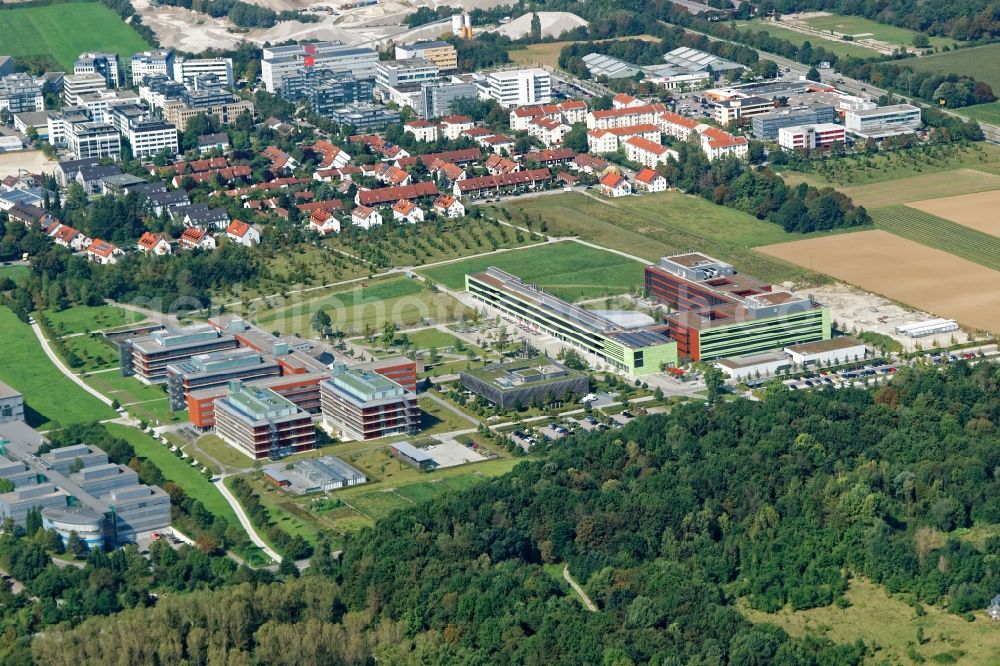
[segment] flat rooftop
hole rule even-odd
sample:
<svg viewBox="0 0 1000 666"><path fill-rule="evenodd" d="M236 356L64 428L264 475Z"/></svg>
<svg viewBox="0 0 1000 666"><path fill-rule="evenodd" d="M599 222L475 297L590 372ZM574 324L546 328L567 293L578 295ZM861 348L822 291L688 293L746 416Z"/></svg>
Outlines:
<svg viewBox="0 0 1000 666"><path fill-rule="evenodd" d="M874 109L870 109L851 111L849 112L860 117L877 116L903 112L915 112L919 113L920 109L915 106L907 104L897 104L878 107Z"/></svg>
<svg viewBox="0 0 1000 666"><path fill-rule="evenodd" d="M795 345L787 347L786 350L804 355L816 354L842 350L864 345L863 342L851 337L843 336L825 340Z"/></svg>
<svg viewBox="0 0 1000 666"><path fill-rule="evenodd" d="M785 355L780 352L765 352L757 354L719 359L715 363L731 369L737 369L757 366L762 364L779 362L790 363L789 359Z"/></svg>
<svg viewBox="0 0 1000 666"><path fill-rule="evenodd" d="M10 386L0 381L0 399L5 399L9 398L20 397L22 394L14 389Z"/></svg>
<svg viewBox="0 0 1000 666"><path fill-rule="evenodd" d="M298 407L290 401L271 390L250 386L241 386L240 390L232 392L223 400L245 415L258 419L272 417L293 415L299 411Z"/></svg>

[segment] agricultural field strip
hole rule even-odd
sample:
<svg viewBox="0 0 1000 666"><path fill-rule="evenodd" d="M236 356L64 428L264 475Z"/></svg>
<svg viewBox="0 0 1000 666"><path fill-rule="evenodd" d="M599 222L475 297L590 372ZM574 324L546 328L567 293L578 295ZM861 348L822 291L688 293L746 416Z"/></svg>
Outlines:
<svg viewBox="0 0 1000 666"><path fill-rule="evenodd" d="M991 269L1000 271L1000 238L907 206L897 205L872 210L871 214L877 227L911 240L974 262Z"/></svg>

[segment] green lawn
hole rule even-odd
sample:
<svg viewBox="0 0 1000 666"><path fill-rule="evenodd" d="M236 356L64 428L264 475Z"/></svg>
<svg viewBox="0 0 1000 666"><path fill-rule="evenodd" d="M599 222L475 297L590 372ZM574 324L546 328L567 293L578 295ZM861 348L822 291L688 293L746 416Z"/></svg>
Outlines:
<svg viewBox="0 0 1000 666"><path fill-rule="evenodd" d="M954 110L959 114L976 120L981 123L996 125L1000 125L1000 101L990 103L971 106Z"/></svg>
<svg viewBox="0 0 1000 666"><path fill-rule="evenodd" d="M91 337L87 335L77 335L63 339L65 347L74 353L84 362L82 366L73 369L77 372L91 372L97 370L119 367L119 354L116 349L99 337Z"/></svg>
<svg viewBox="0 0 1000 666"><path fill-rule="evenodd" d="M439 352L448 349L455 353L465 353L465 351L459 352L455 350L455 346L461 341L456 336L437 329L426 329L417 331L405 332L411 343L411 349L418 350L427 350L434 346ZM462 342L465 350L471 349L477 353L481 353L483 351L474 345L468 343Z"/></svg>
<svg viewBox="0 0 1000 666"><path fill-rule="evenodd" d="M829 31L851 35L857 39L869 38L897 45L905 48L912 46L912 41L917 32L911 30L877 22L858 16L845 16L832 14L828 16L822 16L806 19L805 23L818 30ZM938 37L929 37L931 46L941 47L956 44L955 40ZM817 41L813 40L813 45L818 45Z"/></svg>
<svg viewBox="0 0 1000 666"><path fill-rule="evenodd" d="M432 319L443 324L453 320L461 305L449 296L427 290L425 283L401 276L367 283L355 283L351 288L316 293L312 298L294 304L259 311L253 319L265 330L299 334L309 338L316 335L311 326L311 319L318 310L323 310L332 318L332 327L350 336L361 334L366 324L378 331L385 321L393 321L399 326L418 324L425 319Z"/></svg>
<svg viewBox="0 0 1000 666"><path fill-rule="evenodd" d="M7 277L11 278L15 283L19 283L27 277L29 273L29 269L27 266L19 265L13 265L9 266L0 266L0 279Z"/></svg>
<svg viewBox="0 0 1000 666"><path fill-rule="evenodd" d="M109 305L100 306L76 306L59 311L47 310L42 313L56 333L64 335L79 333L84 333L115 328L141 321L146 317L122 308Z"/></svg>
<svg viewBox="0 0 1000 666"><path fill-rule="evenodd" d="M949 253L995 270L1000 270L1000 238L906 206L900 205L871 210L871 213L877 227L902 237Z"/></svg>
<svg viewBox="0 0 1000 666"><path fill-rule="evenodd" d="M952 73L968 75L992 85L995 93L1000 89L1000 43L995 43L984 46L960 49L940 54L907 60L905 65L917 71L929 71L947 74Z"/></svg>
<svg viewBox="0 0 1000 666"><path fill-rule="evenodd" d="M802 239L802 235L786 233L778 226L733 209L715 205L701 198L672 191L603 201L577 193L567 193L511 203L503 209L491 208L491 213L501 212L515 223L521 223L524 216L542 216L548 225L548 233L558 235L574 235L594 243L641 257L654 263L662 256L690 251L700 251L732 263L742 271L760 278L777 282L786 280L821 279L805 270L758 254L751 248L773 243ZM596 297L614 292L587 294ZM642 284L640 276L635 285Z"/></svg>
<svg viewBox="0 0 1000 666"><path fill-rule="evenodd" d="M755 33L766 32L773 38L786 40L798 46L802 45L805 41L809 41L815 47L821 47L828 51L833 53L842 58L854 57L861 58L872 58L880 55L877 51L848 41L840 40L827 40L795 31L762 21L752 21L744 23L740 23L736 26L741 29L749 30Z"/></svg>
<svg viewBox="0 0 1000 666"><path fill-rule="evenodd" d="M177 457L165 446L137 429L118 424L107 424L107 429L114 435L130 442L140 458L147 458L159 468L165 478L182 488L189 496L202 502L208 511L215 515L224 517L228 523L241 530L239 522L231 507L219 491L188 461Z"/></svg>
<svg viewBox="0 0 1000 666"><path fill-rule="evenodd" d="M464 289L465 274L482 271L491 266L495 266L520 277L527 282L532 282L558 296L571 300L624 293L641 286L643 279L643 264L623 256L571 242L562 242L490 256L470 259L419 271L428 278L454 289ZM536 200L559 198L562 194L551 197L543 197Z"/></svg>
<svg viewBox="0 0 1000 666"><path fill-rule="evenodd" d="M22 322L7 308L0 307L0 338L4 345L2 360L0 364L0 379L22 393L25 400L26 420L31 427L46 429L57 423L62 425L114 418L116 414L111 408L87 393L66 377L49 361L30 327Z"/></svg>
<svg viewBox="0 0 1000 666"><path fill-rule="evenodd" d="M20 56L47 56L67 71L72 72L74 60L84 51L104 51L117 53L127 62L135 52L150 48L137 32L123 22L116 13L104 5L94 2L60 4L26 8L7 8L0 10L0 33L3 37L0 49L5 55Z"/></svg>

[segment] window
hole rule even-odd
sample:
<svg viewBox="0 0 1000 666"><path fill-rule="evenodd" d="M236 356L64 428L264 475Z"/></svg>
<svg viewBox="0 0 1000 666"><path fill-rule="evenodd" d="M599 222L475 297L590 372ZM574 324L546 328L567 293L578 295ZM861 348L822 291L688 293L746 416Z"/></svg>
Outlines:
<svg viewBox="0 0 1000 666"><path fill-rule="evenodd" d="M0 415L4 417L13 417L13 412L11 405L4 405L0 411Z"/></svg>
<svg viewBox="0 0 1000 666"><path fill-rule="evenodd" d="M639 368L643 367L644 363L644 351L635 351L634 354L634 367Z"/></svg>

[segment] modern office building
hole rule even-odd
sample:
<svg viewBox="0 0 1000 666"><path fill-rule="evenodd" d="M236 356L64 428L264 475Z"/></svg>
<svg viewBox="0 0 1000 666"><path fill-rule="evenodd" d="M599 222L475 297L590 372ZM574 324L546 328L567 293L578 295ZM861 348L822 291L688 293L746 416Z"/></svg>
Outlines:
<svg viewBox="0 0 1000 666"><path fill-rule="evenodd" d="M119 58L117 54L107 53L90 52L81 54L74 64L73 75L98 75L105 79L107 87L116 88L121 85Z"/></svg>
<svg viewBox="0 0 1000 666"><path fill-rule="evenodd" d="M5 423L13 421L24 421L24 404L22 394L15 390L7 384L0 382L0 423Z"/></svg>
<svg viewBox="0 0 1000 666"><path fill-rule="evenodd" d="M544 70L535 68L527 69L506 70L488 73L480 85L480 96L493 99L504 108L510 108L526 105L550 103L551 99L551 76Z"/></svg>
<svg viewBox="0 0 1000 666"><path fill-rule="evenodd" d="M168 365L166 371L166 382L172 410L181 412L188 407L189 401L188 397L191 392L220 387L227 387L230 381L239 380L246 382L250 380L280 376L281 366L272 359L266 359L259 353L254 350L242 347L229 350L199 354L190 358Z"/></svg>
<svg viewBox="0 0 1000 666"><path fill-rule="evenodd" d="M396 434L413 434L420 430L421 418L415 394L383 376L372 371L349 368L342 364L335 364L332 369L332 376L320 384L322 413L325 422L343 437L358 440L368 440Z"/></svg>
<svg viewBox="0 0 1000 666"><path fill-rule="evenodd" d="M358 133L383 131L387 126L401 123L401 116L400 111L376 104L352 104L331 110L327 117L332 121L340 125L351 125Z"/></svg>
<svg viewBox="0 0 1000 666"><path fill-rule="evenodd" d="M311 414L319 414L321 407L319 383L330 376L328 372L293 373L261 379L245 380L244 384L249 387L269 390L290 401L300 409ZM215 426L215 401L226 396L228 392L228 385L193 390L187 393L185 405L191 424L204 431Z"/></svg>
<svg viewBox="0 0 1000 666"><path fill-rule="evenodd" d="M267 91L271 93L278 93L282 88L284 77L301 68L319 67L337 72L349 72L360 78L375 78L378 54L373 48L347 46L338 41L329 41L263 48L261 64L261 77Z"/></svg>
<svg viewBox="0 0 1000 666"><path fill-rule="evenodd" d="M776 103L768 98L756 96L741 96L715 102L711 106L713 117L720 125L727 125L745 121L752 123L753 117L773 112Z"/></svg>
<svg viewBox="0 0 1000 666"><path fill-rule="evenodd" d="M174 52L170 49L156 49L150 51L135 53L131 59L131 82L133 86L138 86L144 82L147 76L172 76L174 68Z"/></svg>
<svg viewBox="0 0 1000 666"><path fill-rule="evenodd" d="M421 100L420 109L416 109L424 119L438 118L450 115L454 112L454 103L461 99L475 99L478 95L476 83L459 79L454 79L449 82L426 82L422 84L420 90Z"/></svg>
<svg viewBox="0 0 1000 666"><path fill-rule="evenodd" d="M6 110L11 114L43 111L45 107L43 85L30 76L22 73L16 73L3 77L0 81L0 110Z"/></svg>
<svg viewBox="0 0 1000 666"><path fill-rule="evenodd" d="M58 448L37 456L38 447L45 441L41 435L22 423L0 424L0 478L12 480L15 490L0 495L0 518L9 517L22 526L28 511L41 509L44 528L57 530L65 541L75 531L90 547L113 546L137 540L138 535L167 528L171 521L170 498L161 488L141 484L135 471L123 465L109 463L106 453L99 448L82 444Z"/></svg>
<svg viewBox="0 0 1000 666"><path fill-rule="evenodd" d="M669 336L677 342L677 351L681 356L694 361L752 354L807 342L826 340L831 337L831 321L829 309L813 302L811 298L780 289L735 271L731 265L700 253L689 253L662 258L659 263L647 267L645 273L645 287L649 297L679 310L665 316Z"/></svg>
<svg viewBox="0 0 1000 666"><path fill-rule="evenodd" d="M443 72L450 72L458 69L457 51L451 43L439 40L426 41L409 44L395 45L395 59L400 60L423 58L432 62Z"/></svg>
<svg viewBox="0 0 1000 666"><path fill-rule="evenodd" d="M80 99L81 95L103 91L108 89L108 82L101 74L95 73L84 73L64 77L63 88L63 102L64 106L77 106L81 104Z"/></svg>
<svg viewBox="0 0 1000 666"><path fill-rule="evenodd" d="M193 58L175 57L173 64L172 76L175 81L180 82L188 86L194 86L197 79L207 76L215 76L225 81L226 87L232 88L234 84L233 62L231 58Z"/></svg>
<svg viewBox="0 0 1000 666"><path fill-rule="evenodd" d="M61 135L65 145L74 159L103 158L117 159L121 152L121 135L113 125L107 123L93 122L74 122L63 126L64 131ZM50 131L50 142L54 139Z"/></svg>
<svg viewBox="0 0 1000 666"><path fill-rule="evenodd" d="M123 376L134 376L147 383L164 383L167 378L167 365L187 360L197 355L212 352L233 349L238 346L238 342L234 336L223 333L208 325L195 325L181 328L166 328L152 332L144 336L127 339L119 343L120 367Z"/></svg>
<svg viewBox="0 0 1000 666"><path fill-rule="evenodd" d="M215 401L215 422L216 434L228 444L255 460L268 458L275 459L314 449L316 433L311 415L271 390L244 385L238 381L231 383L228 395Z"/></svg>
<svg viewBox="0 0 1000 666"><path fill-rule="evenodd" d="M179 153L178 131L175 125L158 120L152 119L131 123L129 124L127 133L133 156L137 158L145 158L154 156L166 150L171 157Z"/></svg>
<svg viewBox="0 0 1000 666"><path fill-rule="evenodd" d="M410 58L412 59L381 61L377 63L376 72L376 82L381 86L396 88L418 86L422 83L436 80L439 75L439 69L437 65L429 60L422 58Z"/></svg>
<svg viewBox="0 0 1000 666"><path fill-rule="evenodd" d="M845 112L844 121L845 126L849 132L862 138L878 139L905 134L914 133L921 125L921 112L918 107L908 104L898 104L869 109L849 110Z"/></svg>
<svg viewBox="0 0 1000 666"><path fill-rule="evenodd" d="M162 107L164 120L180 128L186 128L190 119L201 114L213 116L221 123L225 125L232 124L238 116L244 113L248 113L253 117L255 109L252 101L242 99L230 93L222 91L186 91L179 99L165 102Z"/></svg>
<svg viewBox="0 0 1000 666"><path fill-rule="evenodd" d="M162 109L166 103L180 100L187 91L185 84L163 76L151 76L146 78L145 82L139 86L139 97L152 107Z"/></svg>
<svg viewBox="0 0 1000 666"><path fill-rule="evenodd" d="M375 78L360 78L349 72L341 72L320 68L301 68L285 76L283 80L281 95L284 99L294 102L305 100L309 102L314 112L327 117L335 110L348 104L371 103L374 97Z"/></svg>
<svg viewBox="0 0 1000 666"><path fill-rule="evenodd" d="M570 398L581 398L590 391L589 379L585 373L571 369L550 359L546 359L542 362L520 360L489 365L483 368L463 371L459 374L462 386L504 410L517 409L537 404L544 405Z"/></svg>
<svg viewBox="0 0 1000 666"><path fill-rule="evenodd" d="M498 268L491 267L483 272L466 275L466 290L471 295L535 333L546 333L596 356L602 361L621 371L637 376L659 372L662 366L673 366L677 364L677 344L666 335L667 326L655 325L653 321L623 320L612 313L600 313L589 311L555 297Z"/></svg>
<svg viewBox="0 0 1000 666"><path fill-rule="evenodd" d="M833 123L837 118L837 112L832 105L817 105L792 108L781 108L765 113L753 116L751 120L752 135L757 139L777 140L779 128L822 123Z"/></svg>
<svg viewBox="0 0 1000 666"><path fill-rule="evenodd" d="M846 139L846 132L844 126L830 123L823 123L819 124L783 127L779 129L778 142L781 147L789 150L822 148L831 146L837 143L844 144Z"/></svg>

